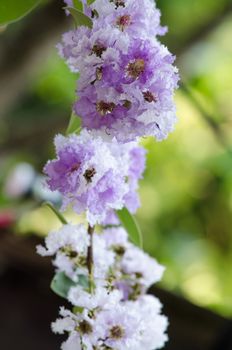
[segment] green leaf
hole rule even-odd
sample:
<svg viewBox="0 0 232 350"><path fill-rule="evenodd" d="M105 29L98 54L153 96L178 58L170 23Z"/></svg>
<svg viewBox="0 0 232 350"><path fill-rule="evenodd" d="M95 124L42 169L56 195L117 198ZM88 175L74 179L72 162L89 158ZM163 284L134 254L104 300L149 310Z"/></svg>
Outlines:
<svg viewBox="0 0 232 350"><path fill-rule="evenodd" d="M90 28L92 28L93 24L92 20L90 18L80 11L74 8L70 7L65 7L65 9L67 9L73 17L75 21L77 26L86 26Z"/></svg>
<svg viewBox="0 0 232 350"><path fill-rule="evenodd" d="M82 275L78 275L78 280L77 285L79 285L83 287L84 289L88 289L89 285L89 281L87 277L88 276Z"/></svg>
<svg viewBox="0 0 232 350"><path fill-rule="evenodd" d="M51 283L51 288L53 292L60 296L64 298L67 298L68 293L71 287L73 287L77 285L80 285L87 289L88 287L88 278L84 275L79 275L78 278L78 282L76 283L69 278L64 272L58 272L54 277Z"/></svg>
<svg viewBox="0 0 232 350"><path fill-rule="evenodd" d="M70 119L68 127L66 131L66 135L68 135L74 133L79 133L81 129L81 121L79 117L78 117L74 114L72 114Z"/></svg>
<svg viewBox="0 0 232 350"><path fill-rule="evenodd" d="M73 2L74 8L82 12L83 12L83 4L81 0L73 0Z"/></svg>
<svg viewBox="0 0 232 350"><path fill-rule="evenodd" d="M20 19L26 15L42 1L40 0L0 0L0 25L3 25L11 23L16 21Z"/></svg>
<svg viewBox="0 0 232 350"><path fill-rule="evenodd" d="M87 4L90 5L96 0L87 0Z"/></svg>
<svg viewBox="0 0 232 350"><path fill-rule="evenodd" d="M72 310L74 314L78 314L83 312L84 308L83 307L75 306L75 308L74 306Z"/></svg>
<svg viewBox="0 0 232 350"><path fill-rule="evenodd" d="M49 207L61 222L61 223L65 225L66 224L68 224L67 220L64 217L50 202L46 202L42 205Z"/></svg>
<svg viewBox="0 0 232 350"><path fill-rule="evenodd" d="M123 210L118 210L117 213L119 219L126 230L132 242L138 246L141 247L143 246L143 241L141 232L136 220L130 213L126 208L121 209Z"/></svg>
<svg viewBox="0 0 232 350"><path fill-rule="evenodd" d="M67 298L68 293L71 287L75 286L75 284L70 278L66 276L64 272L58 272L54 277L51 283L51 288L53 292L60 296L64 298Z"/></svg>

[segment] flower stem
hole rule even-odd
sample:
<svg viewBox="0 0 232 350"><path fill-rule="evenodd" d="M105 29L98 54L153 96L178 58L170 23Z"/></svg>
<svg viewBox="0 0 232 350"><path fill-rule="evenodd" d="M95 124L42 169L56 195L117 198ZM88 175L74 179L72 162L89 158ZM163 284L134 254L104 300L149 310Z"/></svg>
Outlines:
<svg viewBox="0 0 232 350"><path fill-rule="evenodd" d="M88 225L88 233L90 237L90 244L88 248L87 259L87 263L89 274L89 289L91 294L93 294L94 288L94 270L93 253L93 241L94 227Z"/></svg>

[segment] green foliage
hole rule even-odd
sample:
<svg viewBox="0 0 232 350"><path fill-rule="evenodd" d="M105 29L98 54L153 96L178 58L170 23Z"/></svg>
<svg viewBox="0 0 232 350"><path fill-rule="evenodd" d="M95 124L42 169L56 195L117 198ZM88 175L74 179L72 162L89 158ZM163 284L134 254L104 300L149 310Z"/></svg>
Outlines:
<svg viewBox="0 0 232 350"><path fill-rule="evenodd" d="M83 4L81 0L73 0L73 4L75 8L76 9L82 12L83 12Z"/></svg>
<svg viewBox="0 0 232 350"><path fill-rule="evenodd" d="M68 277L63 273L65 272L58 272L54 277L51 283L51 288L53 292L60 296L66 299L70 288L76 285L75 284L69 277Z"/></svg>
<svg viewBox="0 0 232 350"><path fill-rule="evenodd" d="M71 73L64 61L57 55L57 51L53 49L53 50L47 60L41 68L35 84L35 88L36 92L42 100L53 106L53 104L58 105L59 110L65 109L69 109L75 99L75 95L76 81L78 79L78 75L76 72L75 74Z"/></svg>
<svg viewBox="0 0 232 350"><path fill-rule="evenodd" d="M78 285L82 286L84 288L88 288L88 279L87 277L83 275L79 275L78 278L78 282L76 283L71 280L64 272L58 272L54 277L51 283L51 288L53 292L60 296L64 298L67 298L68 293L71 287Z"/></svg>
<svg viewBox="0 0 232 350"><path fill-rule="evenodd" d="M66 7L66 8L70 13L74 19L75 22L77 26L86 26L90 28L92 28L93 24L92 20L90 18L80 11L74 8L70 7Z"/></svg>
<svg viewBox="0 0 232 350"><path fill-rule="evenodd" d="M126 208L121 209L123 210L119 210L118 209L117 214L122 224L128 233L130 238L133 243L140 247L142 247L143 246L142 235L139 227L136 220L130 213Z"/></svg>
<svg viewBox="0 0 232 350"><path fill-rule="evenodd" d="M12 0L1 0L0 3L0 25L10 24L8 23L14 22L20 19L26 15L34 8L39 4L41 0L16 0L18 1Z"/></svg>
<svg viewBox="0 0 232 350"><path fill-rule="evenodd" d="M90 5L96 0L87 0L87 4Z"/></svg>
<svg viewBox="0 0 232 350"><path fill-rule="evenodd" d="M72 114L70 118L69 124L67 129L66 131L66 135L68 135L74 133L79 133L81 129L81 122L80 118L75 115L76 114Z"/></svg>
<svg viewBox="0 0 232 350"><path fill-rule="evenodd" d="M54 214L55 214L62 224L68 224L67 220L64 217L50 202L46 202L45 204L44 202L44 206L46 206L52 210Z"/></svg>

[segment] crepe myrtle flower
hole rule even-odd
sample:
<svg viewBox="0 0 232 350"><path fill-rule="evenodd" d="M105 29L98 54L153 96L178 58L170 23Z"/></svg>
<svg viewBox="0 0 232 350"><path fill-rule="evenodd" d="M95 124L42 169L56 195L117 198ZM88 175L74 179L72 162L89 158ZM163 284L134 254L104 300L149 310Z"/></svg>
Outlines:
<svg viewBox="0 0 232 350"><path fill-rule="evenodd" d="M86 232L86 228L82 225L75 225L67 224L62 226L62 228L56 231L51 231L45 239L45 247L41 246L42 245L37 246L37 251L40 255L45 256L51 256L56 254L60 250L66 250L66 253L71 256L73 251L77 254L86 254L89 243L89 238Z"/></svg>
<svg viewBox="0 0 232 350"><path fill-rule="evenodd" d="M118 302L116 308L115 304L107 304L91 311L84 310L77 313L73 313L61 307L60 313L61 317L52 324L52 330L56 333L63 334L67 332L69 336L66 342L63 343L61 348L64 350L83 349L83 347L90 350L99 349L103 350L107 349L126 350L154 350L163 346L167 339L166 333L167 323L167 319L160 314L159 304L153 296L146 298L146 296L135 302Z"/></svg>
<svg viewBox="0 0 232 350"><path fill-rule="evenodd" d="M160 11L156 7L154 1L148 0L140 0L139 2L135 0L95 0L91 6L86 6L86 1L82 0L84 7L85 13L92 17L94 29L105 26L106 24L110 24L111 28L118 27L123 33L128 32L133 37L150 36L163 35L167 31L166 27L161 27L160 22ZM75 6L73 0L64 0L67 6Z"/></svg>
<svg viewBox="0 0 232 350"><path fill-rule="evenodd" d="M141 313L143 321L143 325L141 331L142 335L143 333L142 349L159 349L163 347L168 340L168 336L166 333L168 325L168 321L167 317L161 314L162 304L157 298L152 295L143 295L136 301L130 303Z"/></svg>
<svg viewBox="0 0 232 350"><path fill-rule="evenodd" d="M115 270L119 269L121 275L126 275L132 277L127 281L133 281L140 284L144 287L142 292L145 293L149 287L155 283L161 280L164 272L165 268L161 265L152 257L130 242L129 241L128 233L125 230L125 229L119 226L120 227L116 227L108 228L104 229L102 233L102 238L105 242L107 249L114 251L117 256L117 267L115 267Z"/></svg>
<svg viewBox="0 0 232 350"><path fill-rule="evenodd" d="M161 280L164 272L164 267L161 265L153 258L131 243L129 241L127 232L121 227L115 227L104 229L102 237L106 244L108 250L115 252L115 262L111 270L110 282L113 287L119 290L123 293L123 300L137 300L142 295L146 293L149 287Z"/></svg>
<svg viewBox="0 0 232 350"><path fill-rule="evenodd" d="M91 77L83 85L83 79L87 78L91 73L85 74L81 74L81 79L77 91L79 97L74 106L75 113L81 117L83 126L89 129L101 129L111 136L115 136L118 140L123 142L132 140L139 136L154 136L159 140L166 138L169 133L173 130L176 119L176 112L173 97L174 89L177 87L178 77L176 68L172 65L174 58L165 47L159 44L152 44L147 40L137 39L129 48L127 54L114 55L113 61L102 59L102 63L95 67Z"/></svg>
<svg viewBox="0 0 232 350"><path fill-rule="evenodd" d="M177 86L178 78L177 69L173 66L174 58L165 47L161 45L150 31L155 31L158 35L159 19L159 12L154 6L153 2L149 0L143 0L141 4L134 0L120 1L96 0L91 6L98 14L93 20L93 29L81 27L64 35L61 43L58 47L61 56L65 58L72 71L80 73L77 91L78 98L74 106L75 113L81 117L83 126L89 129L100 129L123 142L135 139L138 136L154 136L159 140L164 139L173 129L176 119L175 105L173 101L174 90ZM144 31L148 35L143 35Z"/></svg>
<svg viewBox="0 0 232 350"><path fill-rule="evenodd" d="M129 174L127 178L128 190L127 194L124 196L125 206L130 212L130 213L135 214L137 210L140 206L140 199L138 193L138 188L139 180L143 178L143 173L145 169L146 161L146 152L144 148L137 146L133 143L126 143L122 148L122 153L126 147L129 152L130 158ZM107 213L105 220L102 222L103 226L113 225L117 225L120 223L116 215L113 210L112 210Z"/></svg>
<svg viewBox="0 0 232 350"><path fill-rule="evenodd" d="M165 269L162 265L161 265L153 258L134 245L130 244L126 250L121 262L121 268L123 272L131 276L135 276L136 280L145 288L145 292L151 285L161 280Z"/></svg>
<svg viewBox="0 0 232 350"><path fill-rule="evenodd" d="M160 315L160 311L157 306L156 299L153 297L147 299L145 295L143 299L135 302L128 302L122 303L116 308L104 310L97 315L96 324L96 328L100 334L102 333L101 337L104 345L117 350L126 350L124 349L133 350L153 350L161 348L167 340L167 335L165 334L167 326L167 320L165 316Z"/></svg>
<svg viewBox="0 0 232 350"><path fill-rule="evenodd" d="M55 139L56 152L57 158L48 162L43 170L47 176L47 184L52 191L59 190L63 197L62 211L71 204L75 212L79 213L87 212L87 220L92 226L103 221L112 209L120 209L130 201L126 196L131 196L131 192L136 188L135 178L139 179L141 175L139 170L133 173L130 167L134 161L131 162L131 152L134 147L138 147L136 142L129 144L121 145L115 140L105 140L98 134L91 133L83 130L79 136L73 134L67 138L59 134Z"/></svg>
<svg viewBox="0 0 232 350"><path fill-rule="evenodd" d="M41 245L37 245L37 253L43 256L54 256L53 263L57 270L63 272L70 278L75 281L78 281L78 274L87 274L88 273L86 265L87 255L87 251L89 244L89 237L87 233L86 227L83 225L77 225L67 224L62 226L59 230L51 231L45 239L45 247Z"/></svg>
<svg viewBox="0 0 232 350"><path fill-rule="evenodd" d="M97 0L92 4L91 8L96 17L94 17L94 29L100 26L105 26L106 24L110 24L112 28L117 27L123 33L129 34L132 38L141 37L154 37L158 35L162 35L166 33L166 28L160 26L160 11L156 7L154 1L148 0L142 0L138 1L134 0Z"/></svg>
<svg viewBox="0 0 232 350"><path fill-rule="evenodd" d="M92 310L100 308L104 308L106 309L110 307L115 306L115 308L122 299L122 295L121 291L117 290L116 289L109 292L109 290L104 285L99 283L96 287L94 293L90 294L88 291L84 291L80 286L74 287L71 288L68 295L68 299L72 304L72 305L84 308L90 310Z"/></svg>
<svg viewBox="0 0 232 350"><path fill-rule="evenodd" d="M77 225L68 224L62 226L59 230L53 231L49 233L45 240L45 247L41 245L37 246L37 253L43 256L54 256L53 264L59 272L63 272L71 279L75 282L78 282L79 275L83 275L88 276L87 258L87 254L90 241L85 225L81 224ZM93 238L93 243L94 247L93 254L94 274L94 278L100 281L105 280L109 273L109 269L114 265L115 259L115 254L113 250L109 250L107 247L106 241L100 236L96 234Z"/></svg>
<svg viewBox="0 0 232 350"><path fill-rule="evenodd" d="M84 346L88 350L93 349L92 339L94 335L93 330L93 326L94 320L89 317L87 309L82 311L84 312L78 313L74 313L68 310L61 306L60 311L60 317L56 321L52 323L51 327L53 332L57 334L63 334L67 332L69 335L67 341L63 342L61 346L61 350L82 350Z"/></svg>
<svg viewBox="0 0 232 350"><path fill-rule="evenodd" d="M165 47L157 43L152 44L147 40L138 39L129 46L126 40L119 43L117 29L115 34L107 36L102 30L90 40L86 36L87 29L83 27L79 29L81 40L70 44L71 33L67 34L67 45L63 44L59 49L62 56L66 58L72 70L81 72L77 93L79 97L74 106L75 113L81 117L83 126L89 129L103 129L106 133L116 137L121 141L127 141L133 139L137 136L145 136L152 135L159 139L164 139L173 128L176 120L175 106L173 100L173 92L177 85L178 77L176 68L172 65L174 58ZM100 42L97 38L101 38Z"/></svg>

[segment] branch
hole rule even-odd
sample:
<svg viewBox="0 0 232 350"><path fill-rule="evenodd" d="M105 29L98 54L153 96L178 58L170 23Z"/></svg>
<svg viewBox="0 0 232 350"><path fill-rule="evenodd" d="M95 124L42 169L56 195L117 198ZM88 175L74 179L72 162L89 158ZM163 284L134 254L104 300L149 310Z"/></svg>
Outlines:
<svg viewBox="0 0 232 350"><path fill-rule="evenodd" d="M92 295L94 288L94 268L93 251L93 241L94 227L91 227L89 224L88 228L88 232L90 239L90 244L88 248L87 259L87 263L89 274L89 286L90 292Z"/></svg>

